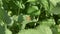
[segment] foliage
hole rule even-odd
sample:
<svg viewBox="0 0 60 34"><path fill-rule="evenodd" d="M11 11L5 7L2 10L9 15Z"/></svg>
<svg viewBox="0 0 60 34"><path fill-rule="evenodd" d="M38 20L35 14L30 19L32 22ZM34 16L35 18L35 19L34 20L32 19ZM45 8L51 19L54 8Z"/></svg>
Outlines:
<svg viewBox="0 0 60 34"><path fill-rule="evenodd" d="M0 34L60 34L60 29L59 31L60 27L60 0L0 0Z"/></svg>

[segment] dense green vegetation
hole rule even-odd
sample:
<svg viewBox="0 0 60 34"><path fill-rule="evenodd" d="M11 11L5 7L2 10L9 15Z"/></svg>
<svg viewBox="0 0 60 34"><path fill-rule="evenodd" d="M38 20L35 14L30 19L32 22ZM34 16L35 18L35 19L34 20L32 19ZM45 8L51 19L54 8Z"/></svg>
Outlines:
<svg viewBox="0 0 60 34"><path fill-rule="evenodd" d="M0 0L0 34L60 34L60 0Z"/></svg>

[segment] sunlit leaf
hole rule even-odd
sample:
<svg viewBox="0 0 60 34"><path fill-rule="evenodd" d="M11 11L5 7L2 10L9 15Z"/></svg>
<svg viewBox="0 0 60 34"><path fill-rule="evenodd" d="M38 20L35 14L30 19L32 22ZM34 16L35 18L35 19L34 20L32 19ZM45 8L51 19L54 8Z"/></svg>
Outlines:
<svg viewBox="0 0 60 34"><path fill-rule="evenodd" d="M27 13L30 14L36 11L37 9L38 11L38 7L36 6L32 6L28 8Z"/></svg>
<svg viewBox="0 0 60 34"><path fill-rule="evenodd" d="M36 2L38 0L29 0L26 2Z"/></svg>
<svg viewBox="0 0 60 34"><path fill-rule="evenodd" d="M22 30L17 34L52 34L52 32L50 28L46 26L40 25L42 26L40 26L36 29L30 29L26 30Z"/></svg>
<svg viewBox="0 0 60 34"><path fill-rule="evenodd" d="M42 5L45 9L46 10L50 9L49 8L49 5L47 0L41 0L39 1L43 4Z"/></svg>
<svg viewBox="0 0 60 34"><path fill-rule="evenodd" d="M52 19L48 19L44 21L41 22L43 26L44 25L50 26L55 24L55 22L53 18Z"/></svg>
<svg viewBox="0 0 60 34"><path fill-rule="evenodd" d="M53 5L56 6L59 1L60 3L60 0L50 0L50 3L51 1Z"/></svg>
<svg viewBox="0 0 60 34"><path fill-rule="evenodd" d="M56 14L56 15L60 14L60 6L57 5L57 6L50 11L50 13Z"/></svg>
<svg viewBox="0 0 60 34"><path fill-rule="evenodd" d="M9 29L5 29L5 34L12 34L12 33Z"/></svg>

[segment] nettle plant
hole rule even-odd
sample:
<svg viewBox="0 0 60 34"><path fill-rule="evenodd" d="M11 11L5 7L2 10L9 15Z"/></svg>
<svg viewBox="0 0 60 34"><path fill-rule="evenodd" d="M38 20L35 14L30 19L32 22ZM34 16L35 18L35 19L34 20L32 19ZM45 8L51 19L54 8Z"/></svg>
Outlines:
<svg viewBox="0 0 60 34"><path fill-rule="evenodd" d="M0 0L0 34L58 34L58 31L56 25L59 25L60 23L59 24L60 20L60 0Z"/></svg>

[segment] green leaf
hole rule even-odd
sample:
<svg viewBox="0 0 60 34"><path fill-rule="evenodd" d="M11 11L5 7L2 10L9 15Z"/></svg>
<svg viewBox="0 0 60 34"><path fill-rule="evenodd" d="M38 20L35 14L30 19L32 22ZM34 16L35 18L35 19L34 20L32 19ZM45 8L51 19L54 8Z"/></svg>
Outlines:
<svg viewBox="0 0 60 34"><path fill-rule="evenodd" d="M13 14L13 19L14 21L18 21L18 16L14 15Z"/></svg>
<svg viewBox="0 0 60 34"><path fill-rule="evenodd" d="M60 14L60 6L57 6L51 10L50 13L56 14L56 15Z"/></svg>
<svg viewBox="0 0 60 34"><path fill-rule="evenodd" d="M55 25L55 22L53 18L49 19L46 20L41 22L41 26L42 25L50 26Z"/></svg>
<svg viewBox="0 0 60 34"><path fill-rule="evenodd" d="M26 2L36 2L38 0L29 0Z"/></svg>
<svg viewBox="0 0 60 34"><path fill-rule="evenodd" d="M22 25L22 29L24 29L27 23L28 23L32 20L30 20L30 15L23 15L24 22L23 20Z"/></svg>
<svg viewBox="0 0 60 34"><path fill-rule="evenodd" d="M59 1L60 3L60 0L50 0L51 4L52 3L55 7Z"/></svg>
<svg viewBox="0 0 60 34"><path fill-rule="evenodd" d="M32 6L28 8L27 13L30 14L38 10L38 7L36 6Z"/></svg>
<svg viewBox="0 0 60 34"><path fill-rule="evenodd" d="M50 1L50 8L49 6L50 10L50 11L55 7Z"/></svg>
<svg viewBox="0 0 60 34"><path fill-rule="evenodd" d="M58 34L58 30L56 26L52 25L54 26L51 26L52 33L54 34Z"/></svg>
<svg viewBox="0 0 60 34"><path fill-rule="evenodd" d="M7 24L10 24L11 22L11 20L7 13L8 12L4 12L6 11L0 8L0 20L1 20Z"/></svg>
<svg viewBox="0 0 60 34"><path fill-rule="evenodd" d="M9 29L5 29L5 34L12 34L12 33Z"/></svg>
<svg viewBox="0 0 60 34"><path fill-rule="evenodd" d="M25 5L21 3L20 2L17 6L22 9L26 8L25 7Z"/></svg>
<svg viewBox="0 0 60 34"><path fill-rule="evenodd" d="M8 27L5 28L5 26L1 26L0 24L0 30L1 28L0 33L1 34L12 34L12 33L9 29L5 29Z"/></svg>
<svg viewBox="0 0 60 34"><path fill-rule="evenodd" d="M42 3L42 5L45 9L46 10L50 9L49 8L48 1L46 0L40 0L40 3Z"/></svg>
<svg viewBox="0 0 60 34"><path fill-rule="evenodd" d="M35 11L37 12L31 13L36 16L36 15L40 15L41 13L41 11L39 10Z"/></svg>
<svg viewBox="0 0 60 34"><path fill-rule="evenodd" d="M57 33L60 34L60 32Z"/></svg>
<svg viewBox="0 0 60 34"><path fill-rule="evenodd" d="M3 17L4 11L0 8L0 18L2 21Z"/></svg>
<svg viewBox="0 0 60 34"><path fill-rule="evenodd" d="M37 27L37 30L40 31L41 34L52 34L52 32L49 26L41 25Z"/></svg>
<svg viewBox="0 0 60 34"><path fill-rule="evenodd" d="M50 28L46 26L42 25L41 25L36 29L30 29L26 30L22 30L17 34L52 34L52 32Z"/></svg>
<svg viewBox="0 0 60 34"><path fill-rule="evenodd" d="M20 23L24 21L23 17L24 16L20 14L18 17L18 22Z"/></svg>
<svg viewBox="0 0 60 34"><path fill-rule="evenodd" d="M5 34L5 28L0 25L0 34Z"/></svg>

